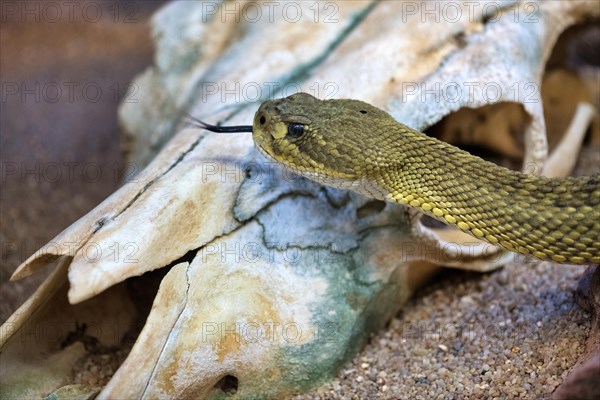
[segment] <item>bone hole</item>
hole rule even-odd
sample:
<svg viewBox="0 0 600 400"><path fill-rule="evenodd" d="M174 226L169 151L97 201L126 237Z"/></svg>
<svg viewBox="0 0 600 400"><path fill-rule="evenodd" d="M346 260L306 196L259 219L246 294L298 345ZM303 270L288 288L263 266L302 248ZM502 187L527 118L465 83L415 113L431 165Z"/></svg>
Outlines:
<svg viewBox="0 0 600 400"><path fill-rule="evenodd" d="M221 390L224 393L228 395L232 395L236 393L238 389L238 378L232 375L226 375L216 383L214 387Z"/></svg>
<svg viewBox="0 0 600 400"><path fill-rule="evenodd" d="M474 109L465 107L451 113L435 124L426 129L424 133L459 147L473 154L499 165L516 170L521 170L525 152L525 133L531 123L532 119L526 111L522 104L511 102L499 102L494 104L486 105Z"/></svg>
<svg viewBox="0 0 600 400"><path fill-rule="evenodd" d="M244 170L244 174L246 179L251 179L253 175L253 171L251 166L247 166Z"/></svg>
<svg viewBox="0 0 600 400"><path fill-rule="evenodd" d="M380 212L384 209L386 204L384 201L376 200L372 200L363 205L362 207L358 208L356 212L357 218L361 219L367 217L374 215Z"/></svg>

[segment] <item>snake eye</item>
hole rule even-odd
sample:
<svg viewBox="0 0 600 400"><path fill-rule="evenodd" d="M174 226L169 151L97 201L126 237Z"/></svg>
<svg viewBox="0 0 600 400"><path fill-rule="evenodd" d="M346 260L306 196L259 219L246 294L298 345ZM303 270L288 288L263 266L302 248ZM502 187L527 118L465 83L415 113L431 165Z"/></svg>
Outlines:
<svg viewBox="0 0 600 400"><path fill-rule="evenodd" d="M297 138L303 135L304 133L304 125L302 124L293 123L288 125L288 135L293 138Z"/></svg>

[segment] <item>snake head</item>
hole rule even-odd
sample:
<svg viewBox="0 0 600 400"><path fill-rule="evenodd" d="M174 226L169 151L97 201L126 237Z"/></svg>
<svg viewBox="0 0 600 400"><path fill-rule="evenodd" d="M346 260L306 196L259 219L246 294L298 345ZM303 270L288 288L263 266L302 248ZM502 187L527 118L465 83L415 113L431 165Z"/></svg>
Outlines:
<svg viewBox="0 0 600 400"><path fill-rule="evenodd" d="M397 123L389 114L359 100L320 100L306 93L298 93L286 98L267 101L263 103L256 113L253 122L253 139L257 147L266 157L281 163L296 173L321 183L340 188L350 189L365 185L364 181L375 175L378 168L385 167L386 161L379 151L385 144L381 134L375 135L376 131L384 130L386 124L392 125Z"/></svg>

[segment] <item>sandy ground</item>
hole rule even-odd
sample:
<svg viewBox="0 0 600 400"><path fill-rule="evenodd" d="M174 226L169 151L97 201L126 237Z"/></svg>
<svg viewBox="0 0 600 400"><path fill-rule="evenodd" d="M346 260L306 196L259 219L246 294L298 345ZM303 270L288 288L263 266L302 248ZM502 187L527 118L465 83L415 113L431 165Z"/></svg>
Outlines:
<svg viewBox="0 0 600 400"><path fill-rule="evenodd" d="M297 397L297 399L461 399L480 398L484 399L545 398L565 379L583 351L590 329L590 316L575 304L573 292L585 267L567 267L544 263L513 263L498 271L482 275L475 273L450 270L442 274L436 282L418 293L391 323L388 329L374 336L370 343L332 383L313 393Z"/></svg>

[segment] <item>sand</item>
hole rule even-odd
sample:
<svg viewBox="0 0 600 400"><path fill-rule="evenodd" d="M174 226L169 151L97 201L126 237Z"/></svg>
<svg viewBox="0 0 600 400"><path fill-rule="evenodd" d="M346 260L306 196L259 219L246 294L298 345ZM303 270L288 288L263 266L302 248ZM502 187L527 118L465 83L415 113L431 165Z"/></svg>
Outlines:
<svg viewBox="0 0 600 400"><path fill-rule="evenodd" d="M387 329L373 336L370 343L340 372L335 380L318 390L294 399L480 399L546 398L568 375L585 347L591 324L590 315L575 305L574 291L585 267L562 266L543 262L523 263L512 263L500 270L487 274L449 270L441 274L435 282L418 293L391 322Z"/></svg>

